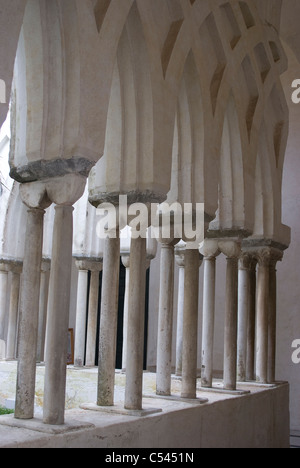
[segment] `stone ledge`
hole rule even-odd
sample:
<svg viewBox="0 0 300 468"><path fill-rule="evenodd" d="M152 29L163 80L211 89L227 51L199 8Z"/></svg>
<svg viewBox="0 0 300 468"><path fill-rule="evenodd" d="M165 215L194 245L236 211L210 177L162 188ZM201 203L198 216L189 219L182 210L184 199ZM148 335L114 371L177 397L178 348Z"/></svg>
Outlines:
<svg viewBox="0 0 300 468"><path fill-rule="evenodd" d="M93 403L80 404L80 408L84 410L100 412L104 413L121 415L125 416L138 417L144 417L155 414L162 413L162 408L156 408L146 407L141 410L128 410L124 408L120 403L114 406L106 407L97 405Z"/></svg>
<svg viewBox="0 0 300 468"><path fill-rule="evenodd" d="M0 421L0 426L6 426L14 428L30 430L31 431L42 433L55 435L67 433L85 429L90 429L96 427L91 423L81 422L77 420L67 419L64 425L57 426L53 425L47 425L43 423L42 419L36 417L36 418L30 420L26 420L16 419L13 414L6 416L1 416Z"/></svg>

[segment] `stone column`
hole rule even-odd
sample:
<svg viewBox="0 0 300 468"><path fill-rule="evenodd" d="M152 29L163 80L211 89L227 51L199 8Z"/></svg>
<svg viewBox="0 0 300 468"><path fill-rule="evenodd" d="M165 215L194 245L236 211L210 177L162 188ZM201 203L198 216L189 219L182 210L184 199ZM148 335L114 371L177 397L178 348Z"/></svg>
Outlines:
<svg viewBox="0 0 300 468"><path fill-rule="evenodd" d="M126 268L125 287L124 308L123 331L123 339L122 360L122 371L124 372L126 371L127 351L127 345L128 325L129 303L129 295L130 273L130 256L129 254L127 255L123 255L122 258L122 262L125 268Z"/></svg>
<svg viewBox="0 0 300 468"><path fill-rule="evenodd" d="M49 305L47 325L46 361L45 378L44 405L44 424L60 425L64 423L65 394L66 378L68 332L69 322L70 292L71 281L72 259L73 221L73 206L61 205L56 205L53 233L52 260L50 277L49 298Z"/></svg>
<svg viewBox="0 0 300 468"><path fill-rule="evenodd" d="M269 313L269 286L270 272L269 265L270 267L271 250L268 248L262 248L257 251L258 268L257 289L257 314L256 337L256 378L259 383L268 383L268 335Z"/></svg>
<svg viewBox="0 0 300 468"><path fill-rule="evenodd" d="M131 238L130 263L129 307L128 324L127 349L126 380L125 401L125 409L132 410L142 410L143 369L144 339L145 311L146 272L146 235L143 237L136 238Z"/></svg>
<svg viewBox="0 0 300 468"><path fill-rule="evenodd" d="M183 332L183 345L182 368L182 398L195 399L196 397L197 375L197 356L198 334L198 302L200 257L198 250L191 250L187 249L185 255L185 271L184 294L184 309Z"/></svg>
<svg viewBox="0 0 300 468"><path fill-rule="evenodd" d="M226 299L225 322L225 335L224 358L224 390L236 390L237 370L237 324L238 280L238 260L240 253L240 242L233 240L226 240L219 242L219 247L222 253L226 254L227 260L226 287Z"/></svg>
<svg viewBox="0 0 300 468"><path fill-rule="evenodd" d="M251 273L250 268L252 257L248 252L243 251L239 260L238 283L238 338L237 377L239 381L244 382L246 381L247 351L247 339L250 303L250 291Z"/></svg>
<svg viewBox="0 0 300 468"><path fill-rule="evenodd" d="M99 275L102 268L102 262L91 262L91 266L90 269L91 273L90 286L89 301L88 314L87 335L86 352L86 366L95 367L96 353L97 326L98 318L98 313L99 291Z"/></svg>
<svg viewBox="0 0 300 468"><path fill-rule="evenodd" d="M1 260L0 263L0 339L4 339L4 325L6 313L7 294L8 276L8 267L6 263L1 263Z"/></svg>
<svg viewBox="0 0 300 468"><path fill-rule="evenodd" d="M84 365L85 352L86 336L86 323L87 307L88 285L88 268L85 261L77 259L76 264L78 271L78 281L77 296L76 317L75 334L74 355L74 363L75 367L83 367Z"/></svg>
<svg viewBox="0 0 300 468"><path fill-rule="evenodd" d="M182 364L183 342L183 327L184 305L184 284L185 272L184 268L185 264L185 249L175 249L175 256L176 262L179 267L178 297L177 320L176 345L176 375L181 377L182 373Z"/></svg>
<svg viewBox="0 0 300 468"><path fill-rule="evenodd" d="M43 259L41 269L40 299L39 314L38 342L37 353L37 362L43 362L45 357L44 357L46 329L47 317L48 303L49 283L50 275L51 259Z"/></svg>
<svg viewBox="0 0 300 468"><path fill-rule="evenodd" d="M6 355L6 360L14 360L16 356L16 350L17 330L19 307L20 285L20 277L22 270L22 265L15 264L10 265L11 283L10 300L9 313L9 317L7 338Z"/></svg>
<svg viewBox="0 0 300 468"><path fill-rule="evenodd" d="M200 251L204 257L204 274L203 297L203 315L202 338L202 362L201 383L202 387L211 388L213 381L213 362L214 340L215 308L215 294L216 272L216 258L220 253L218 246L218 241L207 239L204 242Z"/></svg>
<svg viewBox="0 0 300 468"><path fill-rule="evenodd" d="M20 419L32 419L34 415L35 386L37 347L40 286L40 277L42 257L44 210L39 208L32 208L28 210L23 268L22 286L20 297L20 308L18 350L18 360L17 381L15 418Z"/></svg>
<svg viewBox="0 0 300 468"><path fill-rule="evenodd" d="M269 324L268 331L269 329L268 338L268 383L274 383L276 380L276 333L277 329L276 325L277 319L277 272L276 268L277 262L282 260L283 255L282 251L276 249L272 249L272 253L270 261L269 270Z"/></svg>
<svg viewBox="0 0 300 468"><path fill-rule="evenodd" d="M248 323L247 330L247 352L246 375L246 380L251 381L255 380L255 346L256 324L256 267L257 263L256 259L252 254L252 260L250 266L250 282L249 305Z"/></svg>
<svg viewBox="0 0 300 468"><path fill-rule="evenodd" d="M106 238L104 248L103 266L102 287L101 310L99 346L98 391L97 402L98 406L114 406L114 400L115 367L116 357L116 347L117 333L118 311L119 283L120 263L120 236L117 228L116 238Z"/></svg>
<svg viewBox="0 0 300 468"><path fill-rule="evenodd" d="M179 240L172 240L167 241L162 238L161 243L160 281L159 309L158 326L157 359L157 376L156 391L157 395L167 396L171 395L172 356L173 313L174 278L174 246Z"/></svg>

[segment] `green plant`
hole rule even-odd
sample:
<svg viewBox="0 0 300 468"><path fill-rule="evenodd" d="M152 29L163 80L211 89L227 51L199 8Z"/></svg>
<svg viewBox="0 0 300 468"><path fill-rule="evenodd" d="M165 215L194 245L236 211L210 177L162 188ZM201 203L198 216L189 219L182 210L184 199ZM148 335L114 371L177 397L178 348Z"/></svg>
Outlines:
<svg viewBox="0 0 300 468"><path fill-rule="evenodd" d="M0 407L0 416L3 415L13 414L14 412L14 410L7 409L1 406Z"/></svg>

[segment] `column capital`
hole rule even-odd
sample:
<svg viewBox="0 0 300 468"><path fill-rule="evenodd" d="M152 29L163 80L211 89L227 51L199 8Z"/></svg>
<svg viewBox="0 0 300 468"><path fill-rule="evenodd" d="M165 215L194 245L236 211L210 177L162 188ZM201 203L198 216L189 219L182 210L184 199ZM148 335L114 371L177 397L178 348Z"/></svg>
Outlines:
<svg viewBox="0 0 300 468"><path fill-rule="evenodd" d="M42 273L46 273L50 271L51 267L51 259L49 258L43 258L42 260L41 267L41 271Z"/></svg>
<svg viewBox="0 0 300 468"><path fill-rule="evenodd" d="M221 252L219 248L219 243L217 239L205 239L202 244L201 244L199 249L200 253L204 256L205 259L214 258L216 258Z"/></svg>
<svg viewBox="0 0 300 468"><path fill-rule="evenodd" d="M102 271L103 265L103 259L101 258L97 259L81 258L76 258L75 264L78 269L78 270L85 271L99 272Z"/></svg>
<svg viewBox="0 0 300 468"><path fill-rule="evenodd" d="M123 266L127 269L128 268L130 268L130 254L126 255L122 255L121 258Z"/></svg>
<svg viewBox="0 0 300 468"><path fill-rule="evenodd" d="M184 268L185 266L185 258L186 248L184 244L182 245L179 244L179 245L175 247L175 259L177 264L180 268Z"/></svg>
<svg viewBox="0 0 300 468"><path fill-rule="evenodd" d="M240 256L239 261L239 270L241 270L252 271L255 267L257 263L257 260L253 252L246 250L243 249Z"/></svg>
<svg viewBox="0 0 300 468"><path fill-rule="evenodd" d="M234 259L238 260L240 256L241 250L241 240L239 239L233 239L227 238L229 239L223 239L218 242L218 246L220 251L229 259Z"/></svg>
<svg viewBox="0 0 300 468"><path fill-rule="evenodd" d="M0 271L6 272L8 273L10 272L20 274L22 273L23 263L22 261L13 259L0 259Z"/></svg>

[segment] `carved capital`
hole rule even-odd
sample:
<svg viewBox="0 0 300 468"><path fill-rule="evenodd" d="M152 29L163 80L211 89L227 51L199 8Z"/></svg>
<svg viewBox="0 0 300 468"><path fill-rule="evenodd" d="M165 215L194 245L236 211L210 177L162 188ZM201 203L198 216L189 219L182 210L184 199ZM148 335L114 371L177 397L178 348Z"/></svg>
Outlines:
<svg viewBox="0 0 300 468"><path fill-rule="evenodd" d="M241 241L239 240L226 239L219 241L218 245L221 252L229 259L237 259L240 257L241 249Z"/></svg>
<svg viewBox="0 0 300 468"><path fill-rule="evenodd" d="M253 252L247 251L242 251L239 260L239 269L242 270L252 271L255 269L257 262L257 260Z"/></svg>
<svg viewBox="0 0 300 468"><path fill-rule="evenodd" d="M256 252L256 257L259 267L269 267L270 265L271 260L272 256L271 248L266 247L264 248L265 247L258 249Z"/></svg>
<svg viewBox="0 0 300 468"><path fill-rule="evenodd" d="M219 248L218 241L217 239L205 239L203 243L200 246L199 252L204 256L204 258L210 259L208 258L216 258L221 252Z"/></svg>

